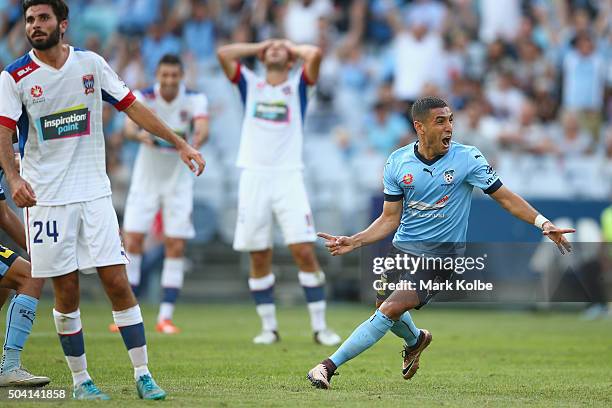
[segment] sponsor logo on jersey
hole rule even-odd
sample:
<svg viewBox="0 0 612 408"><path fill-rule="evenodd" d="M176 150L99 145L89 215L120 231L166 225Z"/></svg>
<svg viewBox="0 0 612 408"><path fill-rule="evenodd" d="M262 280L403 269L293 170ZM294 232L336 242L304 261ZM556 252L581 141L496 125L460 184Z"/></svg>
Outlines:
<svg viewBox="0 0 612 408"><path fill-rule="evenodd" d="M43 94L43 89L38 85L36 85L32 87L30 91L31 96L35 98L40 98Z"/></svg>
<svg viewBox="0 0 612 408"><path fill-rule="evenodd" d="M24 76L33 70L31 66L25 66L27 67L23 68L17 72L17 76L19 77L23 77Z"/></svg>
<svg viewBox="0 0 612 408"><path fill-rule="evenodd" d="M452 169L448 169L450 170L445 171L443 175L444 177L445 182L448 184L452 183L454 176L455 171Z"/></svg>
<svg viewBox="0 0 612 408"><path fill-rule="evenodd" d="M255 106L254 113L254 117L264 120L279 123L285 123L289 122L289 108L284 102L268 103L262 102L258 102Z"/></svg>
<svg viewBox="0 0 612 408"><path fill-rule="evenodd" d="M30 74L39 68L39 67L34 61L30 61L29 63L22 67L18 70L11 72L11 75L17 84L21 79L22 79Z"/></svg>
<svg viewBox="0 0 612 408"><path fill-rule="evenodd" d="M82 78L84 89L85 96L91 93L94 93L95 90L94 86L95 84L94 79L94 75L92 74L87 74L82 77Z"/></svg>
<svg viewBox="0 0 612 408"><path fill-rule="evenodd" d="M415 210L424 211L429 211L438 210L444 208L448 204L449 200L449 195L446 195L440 199L433 204L431 204L416 200L408 202L408 208Z"/></svg>
<svg viewBox="0 0 612 408"><path fill-rule="evenodd" d="M41 117L36 124L38 128L39 136L41 139L46 141L71 137L85 136L90 134L90 115L91 113L87 107L83 105L79 105L65 110Z"/></svg>
<svg viewBox="0 0 612 408"><path fill-rule="evenodd" d="M402 183L406 185L410 185L414 180L414 179L413 175L409 173L403 176Z"/></svg>

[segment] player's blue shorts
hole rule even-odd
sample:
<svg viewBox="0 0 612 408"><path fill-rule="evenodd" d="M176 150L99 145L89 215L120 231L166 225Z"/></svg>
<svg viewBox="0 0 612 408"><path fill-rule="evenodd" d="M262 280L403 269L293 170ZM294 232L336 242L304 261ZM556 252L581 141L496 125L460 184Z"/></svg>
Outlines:
<svg viewBox="0 0 612 408"><path fill-rule="evenodd" d="M1 245L0 246L0 279L4 277L4 276L10 268L15 260L17 259L19 255L11 250Z"/></svg>
<svg viewBox="0 0 612 408"><path fill-rule="evenodd" d="M429 281L438 283L450 281L453 277L454 272L453 269L445 268L443 262L441 265L432 262L433 266L420 267L414 271L395 268L389 269L382 273L380 279L383 284L394 283L396 284L401 281L412 282L414 286L419 300L419 305L414 308L419 309L428 303L440 290L426 289L422 287L421 282L425 282ZM383 291L383 289L377 291L377 300L383 302L394 292L385 286ZM401 251L393 246L387 255L387 258L395 258L398 254L402 256L407 255L409 258L417 256Z"/></svg>

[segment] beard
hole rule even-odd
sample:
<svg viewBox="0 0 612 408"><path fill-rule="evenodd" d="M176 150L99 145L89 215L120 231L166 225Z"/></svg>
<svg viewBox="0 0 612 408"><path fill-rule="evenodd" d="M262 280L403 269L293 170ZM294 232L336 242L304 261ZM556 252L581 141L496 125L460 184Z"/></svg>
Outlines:
<svg viewBox="0 0 612 408"><path fill-rule="evenodd" d="M33 48L40 51L44 51L49 49L55 46L59 43L60 39L60 28L59 23L55 30L48 35L46 39L34 39L29 36L26 36L28 41Z"/></svg>

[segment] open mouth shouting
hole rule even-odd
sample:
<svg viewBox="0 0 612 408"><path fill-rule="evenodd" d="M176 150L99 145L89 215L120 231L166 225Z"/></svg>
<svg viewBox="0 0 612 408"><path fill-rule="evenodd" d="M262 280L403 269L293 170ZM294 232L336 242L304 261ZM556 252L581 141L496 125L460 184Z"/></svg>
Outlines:
<svg viewBox="0 0 612 408"><path fill-rule="evenodd" d="M445 149L451 148L450 147L452 136L453 135L447 135L449 136L444 136L442 139L442 144Z"/></svg>

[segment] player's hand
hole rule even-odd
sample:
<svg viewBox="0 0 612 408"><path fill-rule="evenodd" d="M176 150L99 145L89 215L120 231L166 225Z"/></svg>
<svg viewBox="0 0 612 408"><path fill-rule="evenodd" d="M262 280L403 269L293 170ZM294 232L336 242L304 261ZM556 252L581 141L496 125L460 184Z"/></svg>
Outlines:
<svg viewBox="0 0 612 408"><path fill-rule="evenodd" d="M205 165L205 161L201 153L197 150L185 142L178 147L178 151L181 159L190 169L193 172L198 176L204 171Z"/></svg>
<svg viewBox="0 0 612 408"><path fill-rule="evenodd" d="M282 39L284 40L281 40L282 45L288 50L293 53L296 46L293 42L287 39Z"/></svg>
<svg viewBox="0 0 612 408"><path fill-rule="evenodd" d="M274 40L270 39L263 41L258 44L259 45L257 49L257 58L263 61L264 55L267 48L272 45L272 44Z"/></svg>
<svg viewBox="0 0 612 408"><path fill-rule="evenodd" d="M316 235L326 240L325 245L332 256L343 255L352 251L357 247L353 239L349 237L345 236L335 236L320 232Z"/></svg>
<svg viewBox="0 0 612 408"><path fill-rule="evenodd" d="M15 204L20 208L29 207L36 205L36 196L30 184L26 181L20 176L17 176L14 180L10 182L10 187L12 194L12 198Z"/></svg>
<svg viewBox="0 0 612 408"><path fill-rule="evenodd" d="M575 229L568 228L564 229L556 227L552 222L549 221L544 223L542 233L555 243L559 249L561 254L565 254L565 251L570 252L572 248L571 245L564 236L563 234L570 233L574 233Z"/></svg>

